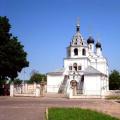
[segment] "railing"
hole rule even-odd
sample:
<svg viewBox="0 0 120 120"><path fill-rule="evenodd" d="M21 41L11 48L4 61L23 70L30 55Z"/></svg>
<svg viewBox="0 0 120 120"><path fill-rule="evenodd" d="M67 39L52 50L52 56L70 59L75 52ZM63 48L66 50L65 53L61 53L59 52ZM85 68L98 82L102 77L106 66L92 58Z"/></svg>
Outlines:
<svg viewBox="0 0 120 120"><path fill-rule="evenodd" d="M83 90L81 89L77 89L76 92L77 90L77 95L82 94L83 94Z"/></svg>
<svg viewBox="0 0 120 120"><path fill-rule="evenodd" d="M28 85L24 84L20 84L22 85L14 85L14 93L17 94L34 94L35 92L36 86L33 85L35 84L26 84Z"/></svg>
<svg viewBox="0 0 120 120"><path fill-rule="evenodd" d="M16 94L27 94L25 95L29 94L27 95L33 95L37 94L37 93L39 89L39 93L40 91L44 91L44 93L45 93L47 89L46 84L43 88L40 84L33 83L35 84L25 84L27 83L23 84L17 85L19 84L15 85L13 85L14 96Z"/></svg>
<svg viewBox="0 0 120 120"><path fill-rule="evenodd" d="M61 84L59 89L59 93L64 93L65 91L65 87L67 83L68 77L69 76L65 76L63 82Z"/></svg>

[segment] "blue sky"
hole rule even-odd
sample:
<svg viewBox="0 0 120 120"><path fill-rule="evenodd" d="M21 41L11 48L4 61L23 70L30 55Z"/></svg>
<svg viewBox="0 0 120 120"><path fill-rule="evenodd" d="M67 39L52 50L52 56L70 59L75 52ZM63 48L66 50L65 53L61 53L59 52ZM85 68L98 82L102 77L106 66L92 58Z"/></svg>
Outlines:
<svg viewBox="0 0 120 120"><path fill-rule="evenodd" d="M28 79L32 70L36 70L42 73L46 73L57 69L63 67L63 59L66 55L66 48L71 40L75 32L75 27L78 16L80 19L80 27L81 33L84 39L87 39L90 34L94 37L95 40L99 40L102 44L103 52L104 56L108 59L109 67L110 71L114 69L120 70L120 52L119 54L120 48L120 0L0 0L0 16L7 16L9 19L12 26L11 32L12 32L14 36L17 36L23 45L25 50L28 54L27 58L30 62L30 66L24 69L24 73L23 70L19 77L22 79Z"/></svg>

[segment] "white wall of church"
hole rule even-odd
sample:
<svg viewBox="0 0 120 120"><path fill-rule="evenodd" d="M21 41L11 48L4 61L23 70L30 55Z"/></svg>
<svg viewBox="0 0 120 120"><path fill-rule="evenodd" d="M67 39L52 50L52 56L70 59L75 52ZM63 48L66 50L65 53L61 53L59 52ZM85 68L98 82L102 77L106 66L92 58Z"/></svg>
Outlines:
<svg viewBox="0 0 120 120"><path fill-rule="evenodd" d="M64 60L64 64L63 68L64 68L62 72L60 73L64 75L59 75L58 72L53 72L47 75L47 92L58 93L61 83L62 83L66 84L61 87L66 88L62 91L65 92L66 90L66 94L69 95L69 93L73 93L70 91L72 90L70 82L72 81L70 80L75 80L82 85L82 87L78 86L77 90L77 94L76 96L80 94L80 96L83 95L100 95L104 95L104 94L108 88L108 68L107 61L102 54L102 47L100 42L97 42L96 45L93 37L92 39L91 35L85 42L80 32L80 26L78 23L76 27L76 32L70 44L67 48L67 56ZM81 75L83 77L82 75L84 75L84 78L81 79ZM78 90L81 90L82 88L82 93ZM64 76L68 76L66 77L64 79ZM102 75L102 79L101 77Z"/></svg>
<svg viewBox="0 0 120 120"><path fill-rule="evenodd" d="M65 78L61 75L51 76L53 75L47 75L47 92L49 93L50 92L54 93L58 93L60 86L63 81L63 78Z"/></svg>
<svg viewBox="0 0 120 120"><path fill-rule="evenodd" d="M83 71L84 70L86 69L84 68L87 68L89 64L89 63L88 59L84 58L80 59L64 59L64 68L67 70L69 70L69 66L73 66L74 63L77 63L77 66L81 66Z"/></svg>
<svg viewBox="0 0 120 120"><path fill-rule="evenodd" d="M101 80L100 76L94 76L90 75L92 76L84 76L84 95L101 95Z"/></svg>
<svg viewBox="0 0 120 120"><path fill-rule="evenodd" d="M99 63L97 65L97 69L101 72L107 75L108 75L108 71L107 64L104 62Z"/></svg>
<svg viewBox="0 0 120 120"><path fill-rule="evenodd" d="M103 58L97 58L97 60L93 59L92 58L92 63L91 61L90 65L102 73L103 73L107 75L108 75L108 68L106 60Z"/></svg>
<svg viewBox="0 0 120 120"><path fill-rule="evenodd" d="M78 47L73 46L75 47L67 48L67 57L68 55L71 59L72 58L84 57L88 56L88 48L87 47L83 47L79 46L80 47L76 46ZM78 49L78 55L76 55L75 56L74 49ZM85 55L82 54L82 50L84 49L85 51Z"/></svg>

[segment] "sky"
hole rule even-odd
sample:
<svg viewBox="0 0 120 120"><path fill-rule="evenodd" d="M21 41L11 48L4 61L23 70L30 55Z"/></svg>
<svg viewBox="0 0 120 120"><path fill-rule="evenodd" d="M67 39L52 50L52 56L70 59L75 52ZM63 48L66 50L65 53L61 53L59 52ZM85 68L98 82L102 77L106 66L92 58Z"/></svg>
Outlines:
<svg viewBox="0 0 120 120"><path fill-rule="evenodd" d="M24 46L24 50L28 53L27 59L30 63L28 68L23 69L19 76L20 79L29 79L32 71L37 71L41 73L46 73L63 67L63 60L66 56L66 48L69 44L72 38L75 33L75 29L77 18L81 19L80 20L80 30L82 35L85 40L91 35L92 35L96 42L98 39L102 43L103 55L107 58L109 67L109 71L115 69L120 70L120 12L120 0L0 0L0 16L8 16L9 20L12 27L10 32L15 36L17 36L19 40Z"/></svg>

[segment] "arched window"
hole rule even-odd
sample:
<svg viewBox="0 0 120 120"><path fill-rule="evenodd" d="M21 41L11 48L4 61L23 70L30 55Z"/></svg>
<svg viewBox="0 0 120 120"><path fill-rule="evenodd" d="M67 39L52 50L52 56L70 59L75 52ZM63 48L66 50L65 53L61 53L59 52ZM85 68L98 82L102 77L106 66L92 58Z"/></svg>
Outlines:
<svg viewBox="0 0 120 120"><path fill-rule="evenodd" d="M84 49L82 49L82 55L85 56L86 54L86 50Z"/></svg>
<svg viewBox="0 0 120 120"><path fill-rule="evenodd" d="M69 66L69 70L72 70L72 66Z"/></svg>
<svg viewBox="0 0 120 120"><path fill-rule="evenodd" d="M74 50L74 54L75 56L78 55L78 49L76 47Z"/></svg>
<svg viewBox="0 0 120 120"><path fill-rule="evenodd" d="M74 70L77 71L77 63L74 63L73 66Z"/></svg>
<svg viewBox="0 0 120 120"><path fill-rule="evenodd" d="M82 66L78 66L78 70L82 70Z"/></svg>
<svg viewBox="0 0 120 120"><path fill-rule="evenodd" d="M90 43L89 49L92 49L92 45Z"/></svg>
<svg viewBox="0 0 120 120"><path fill-rule="evenodd" d="M82 75L81 80L83 83L84 81L84 75Z"/></svg>

